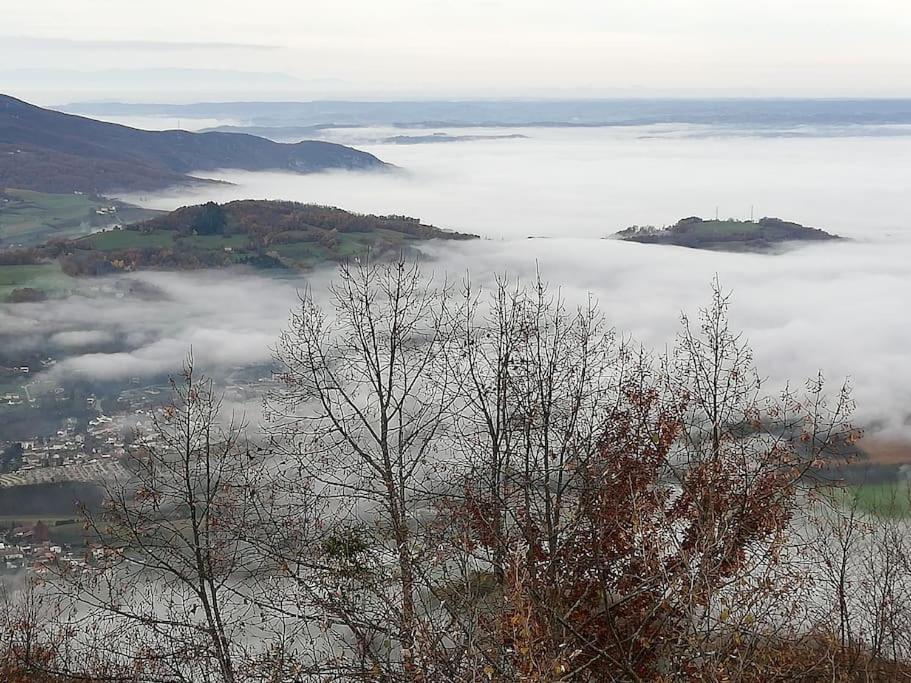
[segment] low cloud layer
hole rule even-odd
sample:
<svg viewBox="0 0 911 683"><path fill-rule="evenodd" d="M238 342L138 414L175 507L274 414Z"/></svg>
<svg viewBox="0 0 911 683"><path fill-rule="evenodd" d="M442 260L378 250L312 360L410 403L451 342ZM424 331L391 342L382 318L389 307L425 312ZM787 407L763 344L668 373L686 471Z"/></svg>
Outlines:
<svg viewBox="0 0 911 683"><path fill-rule="evenodd" d="M243 198L287 199L336 205L349 210L385 214L410 214L443 227L480 234L495 240L532 236L563 237L602 237L633 224L667 224L691 215L749 218L752 207L755 217L776 216L864 240L888 237L911 229L906 214L911 137L834 137L778 138L731 136L726 128L715 129L709 138L706 127L657 125L588 129L361 129L326 131L327 139L354 144L403 169L397 174L334 173L303 175L228 171L202 174L236 183L194 194L184 190L125 198L167 209L212 198L223 200ZM521 133L529 138L417 145L363 144L390 135L424 134L445 131L455 135ZM697 129L703 137L691 137Z"/></svg>
<svg viewBox="0 0 911 683"><path fill-rule="evenodd" d="M582 303L592 292L612 326L658 352L673 342L681 311L693 316L709 302L711 281L715 274L732 294L731 318L755 349L759 369L772 385L801 381L822 370L835 389L846 378L854 385L860 422L893 435L910 435L911 391L906 370L911 364L911 323L902 313L911 284L906 258L911 244L899 243L902 248L852 242L807 246L779 255L726 254L589 239L544 239L434 244L426 250L434 259L425 266L439 278L471 278L476 285L491 285L496 272L529 280L538 271L571 302ZM273 346L303 286L323 294L333 271L325 269L304 279L273 279L249 273L215 272L184 274L146 273L122 277L123 282L143 284L143 294L117 294L110 290L37 305L8 306L0 315L0 325L27 345L43 345L48 339L70 356L53 370L60 377L80 375L112 380L174 372L190 348L205 371L224 375L235 368L268 363Z"/></svg>
<svg viewBox="0 0 911 683"><path fill-rule="evenodd" d="M471 272L474 280L489 280L494 272L510 272L530 279L538 268L546 280L559 287L568 300L582 303L591 291L612 324L649 347L660 350L673 341L682 311L693 317L710 302L710 284L715 275L732 295L730 317L754 348L759 369L772 385L801 381L822 371L835 388L847 378L855 388L859 421L894 434L911 435L911 388L909 382L911 323L903 313L911 286L911 274L907 266L911 243L902 240L892 244L850 242L802 247L779 255L721 254L681 248L622 243L612 240L576 240L544 239L437 246L438 269L453 272Z"/></svg>
<svg viewBox="0 0 911 683"><path fill-rule="evenodd" d="M68 298L36 304L23 304L0 309L0 328L9 342L32 348L59 347L70 355L53 369L62 376L80 374L103 380L173 373L191 347L205 370L217 371L269 362L271 348L304 281L272 279L251 274L209 272L188 274L145 273L93 281L83 281L79 290Z"/></svg>
<svg viewBox="0 0 911 683"><path fill-rule="evenodd" d="M911 283L911 225L907 222L904 180L910 172L911 139L640 139L641 131L612 131L532 131L533 139L371 149L408 170L391 176L333 175L228 174L239 185L216 190L217 197L271 197L336 204L351 210L415 214L444 227L480 232L489 239L468 243L439 243L426 248L433 257L427 268L456 279L469 274L476 283L490 282L496 272L531 278L537 269L571 301L581 301L591 291L616 329L659 351L672 342L682 310L693 316L708 302L714 275L733 293L731 317L755 348L759 369L773 383L800 381L822 370L834 387L846 378L854 384L860 423L911 437L911 322L905 314ZM199 361L217 370L265 362L302 285L325 293L327 271L289 280L225 271L189 274L144 273L124 277L120 288L86 282L84 292L65 300L0 308L0 328L19 344L54 342L73 354L57 372L81 372L107 379L173 371L191 345ZM807 245L778 255L728 254L596 239L632 223L664 223L695 214L743 215L755 201L758 215L776 215L850 236L843 242ZM205 198L183 194L144 198L164 209Z"/></svg>

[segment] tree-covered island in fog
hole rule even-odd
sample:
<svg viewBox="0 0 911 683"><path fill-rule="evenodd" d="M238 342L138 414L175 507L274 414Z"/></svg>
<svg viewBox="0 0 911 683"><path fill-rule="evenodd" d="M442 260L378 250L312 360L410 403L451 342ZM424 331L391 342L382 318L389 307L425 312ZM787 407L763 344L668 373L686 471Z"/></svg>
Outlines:
<svg viewBox="0 0 911 683"><path fill-rule="evenodd" d="M718 220L706 220L695 216L681 219L674 225L662 228L651 226L633 226L616 233L614 237L622 240L650 244L659 244L720 251L744 251L767 252L786 242L807 241L824 241L841 239L840 237L817 228L808 227L777 218L764 217L756 221L743 221L734 219Z"/></svg>

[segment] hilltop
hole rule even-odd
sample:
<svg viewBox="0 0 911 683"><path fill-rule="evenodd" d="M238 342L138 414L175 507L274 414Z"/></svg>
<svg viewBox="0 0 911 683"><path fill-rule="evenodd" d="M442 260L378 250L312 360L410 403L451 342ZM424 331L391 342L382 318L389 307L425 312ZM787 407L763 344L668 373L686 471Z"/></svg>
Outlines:
<svg viewBox="0 0 911 683"><path fill-rule="evenodd" d="M251 135L218 132L196 133L181 130L147 131L41 108L8 96L0 95L0 186L54 193L80 192L101 193L117 190L154 190L177 184L204 182L188 174L195 171L229 168L255 171L278 170L305 173L334 169L365 170L385 169L389 166L372 155L346 146L320 141L305 141L294 144L284 144Z"/></svg>
<svg viewBox="0 0 911 683"><path fill-rule="evenodd" d="M183 270L244 265L256 268L287 268L301 270L370 253L378 257L412 250L419 242L432 239L461 240L477 239L476 235L447 231L406 216L380 216L351 213L338 208L284 201L240 200L222 204L213 203L183 207L164 215L117 229L107 230L73 240L56 240L36 249L0 254L0 285L6 276L9 299L24 296L24 289L54 289L54 277L92 275L148 269Z"/></svg>
<svg viewBox="0 0 911 683"><path fill-rule="evenodd" d="M750 251L765 252L773 250L775 246L787 242L836 240L841 238L817 228L808 227L776 218L764 217L758 221L718 220L707 220L697 217L690 217L679 220L675 225L663 228L633 226L614 234L617 239L648 244L661 244L720 251Z"/></svg>

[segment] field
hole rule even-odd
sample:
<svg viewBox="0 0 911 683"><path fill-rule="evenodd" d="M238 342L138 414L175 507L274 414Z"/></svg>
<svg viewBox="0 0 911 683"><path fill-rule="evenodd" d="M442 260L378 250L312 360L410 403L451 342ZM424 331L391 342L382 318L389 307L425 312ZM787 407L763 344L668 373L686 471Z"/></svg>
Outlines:
<svg viewBox="0 0 911 683"><path fill-rule="evenodd" d="M72 280L63 273L57 263L29 265L0 266L0 302L4 301L14 289L23 288L31 288L38 289L53 293L67 290Z"/></svg>
<svg viewBox="0 0 911 683"><path fill-rule="evenodd" d="M81 244L90 245L93 250L107 252L144 248L171 249L181 253L217 253L222 256L226 248L233 252L232 261L237 262L256 255L256 250L251 247L250 237L245 234L207 235L184 235L175 230L160 228L148 232L131 229L117 230L108 230L83 237L78 240ZM369 249L379 249L392 246L398 247L412 240L408 237L390 230L375 229L368 232L339 233L334 244L330 247L313 240L305 233L300 233L300 240L272 245L267 250L275 253L285 265L295 268L310 268L326 262L339 261L364 253Z"/></svg>
<svg viewBox="0 0 911 683"><path fill-rule="evenodd" d="M225 235L201 235L179 236L175 230L156 229L150 232L131 230L108 230L80 238L79 243L89 244L94 249L100 251L116 251L124 249L181 247L206 251L222 251L226 248L242 249L249 245L249 237L243 234Z"/></svg>
<svg viewBox="0 0 911 683"><path fill-rule="evenodd" d="M236 235L193 235L182 238L181 243L189 245L193 247L208 250L223 250L224 248L241 249L245 247L249 244L249 237L245 235L240 234Z"/></svg>
<svg viewBox="0 0 911 683"><path fill-rule="evenodd" d="M898 481L873 484L864 484L846 487L841 494L846 505L855 504L857 511L882 517L901 518L911 516L911 481Z"/></svg>
<svg viewBox="0 0 911 683"><path fill-rule="evenodd" d="M129 223L147 218L158 213L106 199L82 194L52 194L14 189L0 190L0 247L36 246L54 238L72 238L86 234L99 227L119 223ZM105 214L97 214L98 210L106 210Z"/></svg>
<svg viewBox="0 0 911 683"><path fill-rule="evenodd" d="M338 242L330 248L313 241L304 240L276 245L273 249L288 265L298 268L311 268L324 263L338 261L364 254L371 249L375 251L386 246L394 246L398 248L412 240L400 233L376 228L368 233L341 233L337 235Z"/></svg>
<svg viewBox="0 0 911 683"><path fill-rule="evenodd" d="M858 511L892 518L911 517L911 483L906 473L911 463L911 444L901 439L888 439L874 436L864 438L857 443L858 452L840 467L837 475L847 485L836 493L848 505L855 504Z"/></svg>
<svg viewBox="0 0 911 683"><path fill-rule="evenodd" d="M70 236L87 232L91 229L90 219L101 206L101 202L84 195L58 195L19 190L6 190L4 199L0 199L0 245L5 246L17 245L30 246L38 244L53 236Z"/></svg>
<svg viewBox="0 0 911 683"><path fill-rule="evenodd" d="M94 249L100 251L115 251L123 249L129 249L149 247L158 248L166 248L174 245L175 231L157 230L149 233L130 230L108 230L103 232L98 232L79 240L80 243L89 244Z"/></svg>
<svg viewBox="0 0 911 683"><path fill-rule="evenodd" d="M276 246L274 250L280 257L284 261L303 267L313 267L329 259L329 250L322 246L311 242L299 242L295 243L283 244Z"/></svg>

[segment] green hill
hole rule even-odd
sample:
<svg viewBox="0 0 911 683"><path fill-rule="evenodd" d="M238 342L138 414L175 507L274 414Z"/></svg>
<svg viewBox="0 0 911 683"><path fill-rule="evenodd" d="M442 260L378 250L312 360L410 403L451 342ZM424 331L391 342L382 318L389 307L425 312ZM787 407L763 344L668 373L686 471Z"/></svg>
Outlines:
<svg viewBox="0 0 911 683"><path fill-rule="evenodd" d="M786 242L836 240L841 238L817 228L813 228L775 218L764 217L758 221L718 220L707 220L697 217L683 218L672 226L661 228L633 226L617 233L613 236L619 239L647 244L662 244L709 250L771 252L779 245Z"/></svg>
<svg viewBox="0 0 911 683"><path fill-rule="evenodd" d="M213 203L184 207L164 215L117 229L106 230L72 240L54 240L36 249L0 252L0 284L5 282L8 298L15 299L12 295L14 288L41 289L52 273L72 277L149 269L184 270L244 265L256 268L284 268L305 270L324 263L338 262L369 253L377 258L415 251L420 242L433 239L468 240L478 236L447 231L405 216L377 216L351 213L337 208L280 201L242 200L220 205Z"/></svg>

